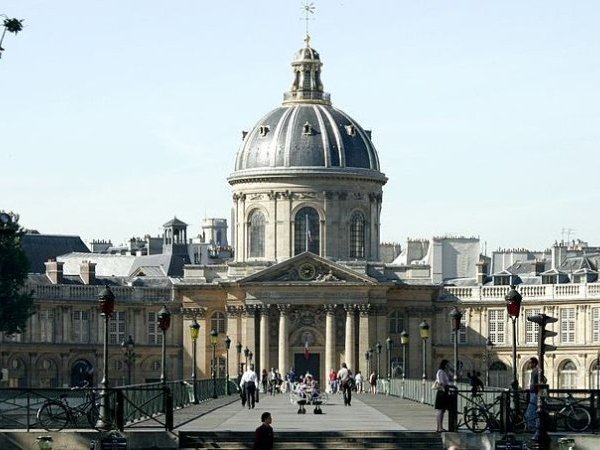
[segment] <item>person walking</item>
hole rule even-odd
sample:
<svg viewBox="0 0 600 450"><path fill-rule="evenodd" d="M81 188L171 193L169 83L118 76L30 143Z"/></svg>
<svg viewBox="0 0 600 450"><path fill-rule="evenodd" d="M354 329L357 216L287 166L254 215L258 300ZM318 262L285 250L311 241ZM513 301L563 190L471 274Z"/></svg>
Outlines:
<svg viewBox="0 0 600 450"><path fill-rule="evenodd" d="M264 412L261 416L261 420L262 424L255 430L255 440L253 450L272 450L274 442L274 435L272 425L272 415L268 412Z"/></svg>
<svg viewBox="0 0 600 450"><path fill-rule="evenodd" d="M356 392L359 393L363 393L364 389L364 382L363 377L360 371L357 371L355 378Z"/></svg>
<svg viewBox="0 0 600 450"><path fill-rule="evenodd" d="M448 393L450 384L450 379L448 371L449 361L444 358L440 363L439 367L436 373L436 379L438 386L435 399L434 406L436 410L436 431L441 432L448 431L443 428L444 413L450 408L450 398Z"/></svg>
<svg viewBox="0 0 600 450"><path fill-rule="evenodd" d="M244 388L246 393L246 402L249 410L255 407L256 397L256 391L258 383L258 377L254 369L254 365L250 364L248 369L243 375L239 386Z"/></svg>
<svg viewBox="0 0 600 450"><path fill-rule="evenodd" d="M540 384L541 381L539 375L539 360L535 357L530 357L527 363L527 368L531 371L530 376L527 407L525 412L526 428L529 431L535 431L538 419L537 410L537 390L536 385Z"/></svg>
<svg viewBox="0 0 600 450"><path fill-rule="evenodd" d="M337 376L340 381L341 389L343 394L344 402L344 406L351 406L351 401L352 379L352 373L348 368L345 362L341 366L340 371L339 369Z"/></svg>
<svg viewBox="0 0 600 450"><path fill-rule="evenodd" d="M371 394L376 394L377 390L377 375L375 371L372 371L369 377L370 391Z"/></svg>

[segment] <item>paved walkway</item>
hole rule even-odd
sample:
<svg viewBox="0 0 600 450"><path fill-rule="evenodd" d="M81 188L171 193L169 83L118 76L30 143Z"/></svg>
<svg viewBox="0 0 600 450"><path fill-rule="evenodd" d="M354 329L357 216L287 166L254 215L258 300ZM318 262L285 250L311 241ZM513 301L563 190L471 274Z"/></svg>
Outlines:
<svg viewBox="0 0 600 450"><path fill-rule="evenodd" d="M176 429L183 431L252 431L259 425L262 412L269 411L273 417L273 427L278 431L310 430L315 431L399 431L403 430L416 431L433 431L435 424L434 410L429 406L391 396L363 394L354 395L351 408L344 406L341 395L331 395L328 403L322 406L323 414L319 415L313 414L313 407L309 405L305 415L297 415L297 406L290 403L288 395L282 394L274 396L262 395L254 410L242 408L240 400L227 404L227 400L235 400L235 397L211 401L190 408L205 410L202 416L195 419L192 416L200 411L194 411L189 408L176 412ZM182 414L189 416L188 420L182 420Z"/></svg>

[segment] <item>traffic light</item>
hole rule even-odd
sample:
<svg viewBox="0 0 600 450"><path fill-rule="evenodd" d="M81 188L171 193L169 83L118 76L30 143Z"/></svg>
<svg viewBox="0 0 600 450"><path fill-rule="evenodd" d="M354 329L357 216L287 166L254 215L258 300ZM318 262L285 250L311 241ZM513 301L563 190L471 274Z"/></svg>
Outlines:
<svg viewBox="0 0 600 450"><path fill-rule="evenodd" d="M527 320L539 325L538 336L538 353L540 369L542 376L544 372L544 356L546 351L554 351L557 347L553 345L547 344L544 342L546 338L553 337L557 335L555 331L546 330L546 325L550 323L554 323L558 321L558 319L544 314L540 314L528 317Z"/></svg>

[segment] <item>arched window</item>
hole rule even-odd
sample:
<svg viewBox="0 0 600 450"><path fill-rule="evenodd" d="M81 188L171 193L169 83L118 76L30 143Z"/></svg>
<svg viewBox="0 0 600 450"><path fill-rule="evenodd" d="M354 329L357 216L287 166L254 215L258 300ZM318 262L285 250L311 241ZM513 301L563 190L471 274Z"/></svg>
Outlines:
<svg viewBox="0 0 600 450"><path fill-rule="evenodd" d="M352 216L350 226L350 258L361 259L365 258L365 219L363 214L359 212L355 212Z"/></svg>
<svg viewBox="0 0 600 450"><path fill-rule="evenodd" d="M211 317L211 330L208 331L216 330L218 334L222 334L226 332L226 328L225 315L221 312L215 312Z"/></svg>
<svg viewBox="0 0 600 450"><path fill-rule="evenodd" d="M264 214L260 211L254 211L251 216L250 220L249 241L249 257L265 257L265 219Z"/></svg>
<svg viewBox="0 0 600 450"><path fill-rule="evenodd" d="M320 225L318 212L314 209L309 207L301 208L295 215L294 246L294 254L296 255L305 251L309 251L318 255L320 246L319 244L320 230Z"/></svg>
<svg viewBox="0 0 600 450"><path fill-rule="evenodd" d="M559 389L578 389L577 380L577 367L573 362L569 360L564 363L559 370L558 377L558 385Z"/></svg>
<svg viewBox="0 0 600 450"><path fill-rule="evenodd" d="M508 387L511 382L510 375L508 368L503 362L499 361L495 361L490 365L489 369L490 385L494 387L502 387L500 388Z"/></svg>
<svg viewBox="0 0 600 450"><path fill-rule="evenodd" d="M400 334L404 329L404 316L398 311L394 311L388 316L389 320L389 334Z"/></svg>

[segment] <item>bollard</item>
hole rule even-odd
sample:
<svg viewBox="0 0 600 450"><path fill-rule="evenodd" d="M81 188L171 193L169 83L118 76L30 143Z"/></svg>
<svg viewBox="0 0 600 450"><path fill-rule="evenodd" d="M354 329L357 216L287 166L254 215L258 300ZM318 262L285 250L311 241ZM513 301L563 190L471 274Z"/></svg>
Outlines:
<svg viewBox="0 0 600 450"><path fill-rule="evenodd" d="M450 432L456 432L458 427L458 410L457 412L458 397L456 388L450 388L448 391L449 404L448 417L448 427Z"/></svg>
<svg viewBox="0 0 600 450"><path fill-rule="evenodd" d="M124 395L122 389L118 389L116 392L116 396L115 415L116 426L118 430L123 431L124 427Z"/></svg>

